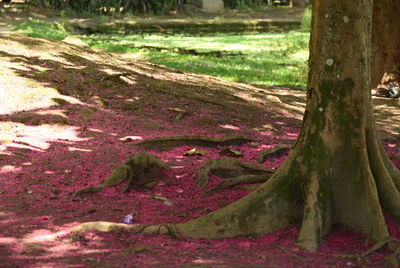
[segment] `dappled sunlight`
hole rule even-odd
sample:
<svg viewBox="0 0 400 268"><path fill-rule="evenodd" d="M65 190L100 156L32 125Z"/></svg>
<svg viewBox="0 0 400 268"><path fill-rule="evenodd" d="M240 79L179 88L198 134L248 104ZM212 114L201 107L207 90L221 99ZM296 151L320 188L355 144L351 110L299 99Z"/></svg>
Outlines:
<svg viewBox="0 0 400 268"><path fill-rule="evenodd" d="M12 245L17 244L18 240L17 238L13 237L0 237L0 244L8 245Z"/></svg>
<svg viewBox="0 0 400 268"><path fill-rule="evenodd" d="M233 81L250 82L273 85L274 84L304 86L307 78L307 65L309 33L294 33L272 34L242 35L223 34L212 36L163 35L156 34L141 36L143 35L108 35L96 34L85 37L85 41L89 43L92 47L96 47L110 51L116 51L130 53L132 58L141 58L173 68L199 73L205 73Z"/></svg>
<svg viewBox="0 0 400 268"><path fill-rule="evenodd" d="M13 55L2 52L2 57L16 57L16 61L9 61L3 60L0 65L0 81L2 81L2 89L0 92L0 115L21 111L31 110L41 108L47 108L58 104L54 99L63 99L68 102L78 104L84 104L76 98L62 95L56 89L38 83L34 80L14 75L19 72L28 72L32 71L41 72L52 70L48 68L38 65L33 65L27 62L23 57L19 57L20 54ZM19 53L23 54L23 49L20 50Z"/></svg>
<svg viewBox="0 0 400 268"><path fill-rule="evenodd" d="M88 152L92 152L94 150L81 148L72 147L68 147L68 150L73 152L74 151Z"/></svg>
<svg viewBox="0 0 400 268"><path fill-rule="evenodd" d="M183 169L186 167L184 166L179 166L176 165L171 167L173 169Z"/></svg>
<svg viewBox="0 0 400 268"><path fill-rule="evenodd" d="M16 260L27 261L34 258L36 264L38 260L45 261L40 267L52 267L48 261L56 261L53 263L57 263L56 259L68 257L70 255L75 255L77 251L83 256L91 256L94 254L103 254L110 250L102 248L89 248L82 246L80 239L87 240L96 247L101 246L106 242L103 238L88 234L88 238L78 236L76 237L70 235L71 228L77 224L77 222L70 223L61 225L45 224L42 228L34 229L22 236L15 236L12 234L0 236L0 246L5 247L10 251L9 255ZM0 223L0 227L6 224L15 224L15 223L2 220ZM33 222L41 221L43 217L33 218L30 220ZM21 228L29 228L28 225L21 225Z"/></svg>
<svg viewBox="0 0 400 268"><path fill-rule="evenodd" d="M36 92L46 85L55 107L25 111L8 109L0 119L0 171L1 175L0 250L7 250L7 257L18 264L35 263L37 267L90 267L105 266L116 267L123 262L129 266L141 263L160 265L174 258L176 265L224 265L224 252L215 249L228 249L239 262L252 258L266 264L266 259L260 259L257 255L266 245L270 246L282 237L270 236L252 240L242 238L217 241L214 248L205 240L178 240L163 236L149 236L120 232L116 235L108 233L69 233L72 227L85 222L96 221L120 223L126 215L133 213L134 224L175 223L190 220L215 210L242 197L255 189L247 186L228 189L204 198L204 191L196 186L197 171L207 162L221 156L221 152L227 148L241 153L243 161L256 162L261 151L280 145L291 146L299 134L305 98L305 91L232 82L206 75L181 72L164 67L115 55L98 53L57 42L53 44L52 57L41 54L49 43L33 45L35 39L22 40L26 50L32 49L32 55L23 51L23 58L16 54L3 56L3 60L17 63L9 73L15 81L26 80L25 86ZM150 182L133 181L131 189L122 193L125 183L83 196L72 196L74 192L82 188L99 185L137 152L150 152L171 166ZM179 135L217 137L236 135L250 137L251 143L228 145L178 144L170 148L142 147L137 143L153 138ZM288 150L271 156L263 162L264 166L273 170L280 166L287 155ZM184 153L197 148L205 154L189 155ZM211 175L210 186L217 184L222 179ZM238 66L249 71L251 65L245 63ZM177 111L185 111L181 118L177 118ZM264 61L258 68L264 70ZM290 233L287 229L283 238Z"/></svg>
<svg viewBox="0 0 400 268"><path fill-rule="evenodd" d="M223 124L225 125L219 125L221 128L226 129L235 130L239 130L240 128L236 126L228 124Z"/></svg>
<svg viewBox="0 0 400 268"><path fill-rule="evenodd" d="M282 46L281 43L286 45L287 34L263 33L265 34L240 35L214 35L209 37L205 36L197 36L177 35L169 36L153 34L141 38L141 36L137 35L116 36L111 40L122 43L125 45L131 45L138 46L146 44L151 44L152 46L169 47L192 48L206 50L219 50L246 51L246 53L263 50L268 51L272 51L278 47ZM293 33L292 35L296 38L304 38L306 41L309 36L309 33ZM97 37L101 40L101 34Z"/></svg>
<svg viewBox="0 0 400 268"><path fill-rule="evenodd" d="M88 128L89 131L94 132L100 133L104 133L104 131L100 129L94 128Z"/></svg>
<svg viewBox="0 0 400 268"><path fill-rule="evenodd" d="M223 265L225 264L226 266L226 262L224 261L213 259L208 259L198 258L194 260L191 262L195 265Z"/></svg>
<svg viewBox="0 0 400 268"><path fill-rule="evenodd" d="M125 142L134 141L141 140L144 138L141 136L125 136L118 139Z"/></svg>
<svg viewBox="0 0 400 268"><path fill-rule="evenodd" d="M35 243L48 242L52 242L54 241L60 237L69 234L70 229L59 230L61 231L55 231L47 229L37 229L35 230L34 230L30 233L26 234L21 240L22 243Z"/></svg>
<svg viewBox="0 0 400 268"><path fill-rule="evenodd" d="M307 60L309 56L309 51L307 50L302 50L304 51L299 51L291 55L291 57L296 59L303 60L306 58Z"/></svg>
<svg viewBox="0 0 400 268"><path fill-rule="evenodd" d="M387 140L394 136L395 137L400 137L400 109L398 103L398 99L394 99L382 98L377 97L373 98L376 120L377 127L382 139Z"/></svg>
<svg viewBox="0 0 400 268"><path fill-rule="evenodd" d="M0 79L2 82L2 89L0 92L0 114L8 114L14 112L22 111L31 110L39 108L46 108L58 104L52 99L57 98L65 98L57 92L57 90L51 88L39 86L30 87L29 85L23 83L24 79L21 78L17 81L14 80L10 81L9 77L3 77L2 78L0 74ZM75 100L72 98L66 98L71 101Z"/></svg>
<svg viewBox="0 0 400 268"><path fill-rule="evenodd" d="M0 152L7 151L8 148L25 148L33 150L43 151L48 149L52 142L56 142L68 144L80 141L86 141L91 138L80 138L81 128L67 125L51 125L45 124L37 126L31 126L20 123L12 122L0 122L0 135L2 139L0 146Z"/></svg>
<svg viewBox="0 0 400 268"><path fill-rule="evenodd" d="M12 165L6 165L1 167L0 165L0 174L3 173L13 172L17 172L21 170L23 168L19 167L16 167Z"/></svg>

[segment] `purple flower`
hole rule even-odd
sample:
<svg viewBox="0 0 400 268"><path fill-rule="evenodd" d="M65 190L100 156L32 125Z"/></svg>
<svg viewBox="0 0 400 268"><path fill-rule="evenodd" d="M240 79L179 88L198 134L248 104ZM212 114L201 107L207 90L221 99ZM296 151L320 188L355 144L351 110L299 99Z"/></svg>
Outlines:
<svg viewBox="0 0 400 268"><path fill-rule="evenodd" d="M133 224L133 215L131 214L129 214L125 216L122 222L126 224Z"/></svg>

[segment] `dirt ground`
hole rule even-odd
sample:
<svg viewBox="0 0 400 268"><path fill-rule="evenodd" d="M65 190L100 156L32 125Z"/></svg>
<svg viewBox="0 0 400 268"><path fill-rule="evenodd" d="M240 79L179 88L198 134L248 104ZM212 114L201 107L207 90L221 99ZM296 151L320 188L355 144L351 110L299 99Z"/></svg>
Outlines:
<svg viewBox="0 0 400 268"><path fill-rule="evenodd" d="M220 182L221 178L214 176L205 190L196 186L196 171L208 160L219 157L223 149L230 148L243 153L241 160L256 162L259 152L280 144L293 145L300 130L305 99L304 91L228 82L211 76L180 72L120 55L95 52L89 49L60 42L28 38L22 36L0 34L0 267L380 267L390 264L389 252L381 249L362 258L358 255L372 246L366 237L342 226L336 226L321 244L317 253L305 252L295 244L300 226L294 225L259 238L240 238L217 240L191 239L176 239L166 236L136 235L122 232L114 233L102 233L96 232L81 234L70 233L71 228L82 222L101 221L121 222L126 215L132 213L134 222L154 224L165 222L175 223L189 220L224 206L251 192L257 185L244 185L203 197L204 191ZM145 150L156 155L172 167L157 176L158 184L150 189L132 189L126 193L120 193L122 185L80 197L72 197L71 193L83 187L98 184L131 155L144 149L134 145L141 140L170 135L198 135L210 137L223 137L229 135L245 135L258 140L241 145L223 146L196 146L207 155L184 156L194 146L182 145L163 151L152 149ZM386 149L396 165L400 168L400 113L398 100L375 98L379 130ZM262 164L275 170L287 156L287 151L272 155ZM400 227L387 217L391 234L400 239ZM177 108L185 111L183 118L177 119Z"/></svg>

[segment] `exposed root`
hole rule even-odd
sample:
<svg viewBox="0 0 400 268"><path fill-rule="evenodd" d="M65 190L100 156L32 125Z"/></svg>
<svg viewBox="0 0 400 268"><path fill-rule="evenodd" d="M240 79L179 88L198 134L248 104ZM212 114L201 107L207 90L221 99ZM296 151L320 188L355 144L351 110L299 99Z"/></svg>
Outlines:
<svg viewBox="0 0 400 268"><path fill-rule="evenodd" d="M386 247L394 253L391 254L384 258L383 262L385 267L399 267L400 253L400 251L399 240L393 237L388 237L387 239L380 242L376 244L370 249L364 252L360 255L360 258L364 258L372 253L377 251L384 247Z"/></svg>
<svg viewBox="0 0 400 268"><path fill-rule="evenodd" d="M253 175L259 175L267 173L271 173L274 171L261 165L253 163L244 162L234 158L218 158L216 159L212 159L205 163L205 165L200 168L197 175L197 187L203 187L207 185L209 180L209 174L213 174L219 176L223 178L229 178L242 176Z"/></svg>
<svg viewBox="0 0 400 268"><path fill-rule="evenodd" d="M249 184L260 183L264 182L273 175L271 174L264 174L262 175L244 175L233 178L229 178L224 180L216 186L213 188L205 192L202 196L206 196L211 195L221 190L232 188L237 185L244 184Z"/></svg>
<svg viewBox="0 0 400 268"><path fill-rule="evenodd" d="M256 160L260 163L264 163L266 160L268 156L281 153L283 151L290 149L291 147L290 145L280 144L277 145L271 148L264 150L259 153L258 160Z"/></svg>
<svg viewBox="0 0 400 268"><path fill-rule="evenodd" d="M379 250L385 246L386 246L389 248L390 248L396 252L400 249L399 245L398 247L399 240L393 237L388 237L388 238L382 241L377 243L371 248L364 252L359 256L364 257L365 257L370 254Z"/></svg>
<svg viewBox="0 0 400 268"><path fill-rule="evenodd" d="M385 164L384 157L388 157L386 153L379 150L379 143L376 137L376 130L373 128L368 128L367 131L367 145L369 161L370 165L374 178L380 178L375 180L379 193L379 198L383 206L387 212L393 216L396 220L400 220L400 192L397 186L396 186L394 178Z"/></svg>
<svg viewBox="0 0 400 268"><path fill-rule="evenodd" d="M282 187L285 183L289 172L287 169L289 165L284 165L280 173L276 174L254 192L240 200L212 213L185 223L172 225L171 224L153 225L130 225L121 223L101 222L90 222L81 224L72 229L72 232L82 232L99 231L103 232L124 231L135 233L164 234L173 236L179 238L183 236L193 238L218 238L242 236L260 236L297 222L301 219L301 203L295 202L296 198L286 198L290 192L298 193L295 189L291 189Z"/></svg>
<svg viewBox="0 0 400 268"><path fill-rule="evenodd" d="M203 136L193 136L177 135L175 136L169 136L147 139L140 141L134 144L135 145L148 150L165 151L170 149L176 147L184 145L190 145L208 147L224 146L235 145L241 145L250 142L258 141L256 139L249 137L235 135L218 138L214 138Z"/></svg>
<svg viewBox="0 0 400 268"><path fill-rule="evenodd" d="M135 233L166 234L178 237L184 236L192 238L224 238L242 236L260 236L297 222L303 222L299 238L299 245L309 251L315 251L320 241L329 231L333 223L344 224L370 236L377 245L356 258L360 259L394 240L390 237L382 211L381 203L392 210L397 208L396 186L392 181L378 143L375 140L375 134L367 129L364 136L357 140L359 147L367 150L349 151L343 150L338 154L317 158L305 165L303 148L310 145L301 139L280 168L263 184L250 194L231 204L209 214L181 224L145 225L129 225L118 223L95 222L78 225L73 231L105 231L124 230ZM203 195L209 195L219 190L229 188L241 183L253 183L267 180L273 171L259 164L243 162L235 158L219 158L208 161L198 172L197 185L202 188L208 183L210 173L227 179ZM357 166L344 159L358 159ZM394 202L389 201L388 193L394 193ZM159 138L156 142L161 143Z"/></svg>
<svg viewBox="0 0 400 268"><path fill-rule="evenodd" d="M378 143L378 148L386 168L390 175L392 179L394 184L395 184L398 191L400 191L400 169L397 168L390 159L386 153L381 143Z"/></svg>
<svg viewBox="0 0 400 268"><path fill-rule="evenodd" d="M104 76L100 79L100 81L113 80L113 81L118 80L122 77L137 74L136 72L124 72L122 73L117 73Z"/></svg>
<svg viewBox="0 0 400 268"><path fill-rule="evenodd" d="M76 191L72 194L73 197L80 196L89 193L94 193L102 190L106 187L102 185L98 185L100 186L92 186L86 187Z"/></svg>
<svg viewBox="0 0 400 268"><path fill-rule="evenodd" d="M332 223L333 210L332 205L332 200L329 196L323 195L324 187L320 182L320 174L311 174L308 187L306 191L306 201L304 209L302 225L299 237L299 245L305 249L314 252L317 248L320 241L330 230Z"/></svg>
<svg viewBox="0 0 400 268"><path fill-rule="evenodd" d="M301 260L302 261L306 261L306 259L296 254L295 254L287 249L283 247L279 246L276 246L276 248L281 249L279 250L283 251L288 254L292 256Z"/></svg>
<svg viewBox="0 0 400 268"><path fill-rule="evenodd" d="M148 184L152 180L153 176L157 173L162 169L169 168L162 160L155 156L151 154L143 152L139 152L131 156L123 165L118 167L113 170L112 174L100 183L99 185L86 187L77 191L72 194L73 197L82 195L87 193L91 193L103 190L104 188L109 187L115 186L127 179L127 182L123 189L123 193L124 192L128 191L130 187L134 182L140 185Z"/></svg>
<svg viewBox="0 0 400 268"><path fill-rule="evenodd" d="M93 222L88 222L80 224L71 229L71 233L82 232L107 232L124 231L136 234L144 233L149 234L154 234L169 235L178 238L182 237L175 225L168 224L156 225L151 225L137 224L131 225L123 223L108 222L102 221L95 221Z"/></svg>
<svg viewBox="0 0 400 268"><path fill-rule="evenodd" d="M375 244L374 246L360 254L359 253L346 255L337 255L337 257L344 258L355 259L361 266L362 262L362 258L364 258L373 253L385 247L394 252L392 253L394 254L389 255L383 259L384 266L387 267L398 267L399 261L400 248L399 244L399 240L393 237L388 237L388 238L382 241Z"/></svg>
<svg viewBox="0 0 400 268"><path fill-rule="evenodd" d="M186 236L194 238L222 238L242 236L261 236L273 231L290 225L301 220L302 207L302 203L297 196L298 194L297 185L292 185L287 188L287 182L290 164L284 164L270 179L259 187L255 191L241 199L229 205L209 214L182 224L177 224L176 227ZM290 160L284 163L291 163L291 158Z"/></svg>

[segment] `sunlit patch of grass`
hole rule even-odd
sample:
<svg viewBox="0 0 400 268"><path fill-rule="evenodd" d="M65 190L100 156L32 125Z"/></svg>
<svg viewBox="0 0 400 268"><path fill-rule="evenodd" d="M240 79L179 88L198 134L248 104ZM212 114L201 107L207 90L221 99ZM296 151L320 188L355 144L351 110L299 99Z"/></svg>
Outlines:
<svg viewBox="0 0 400 268"><path fill-rule="evenodd" d="M141 58L176 69L193 72L207 74L220 77L228 80L241 82L265 84L287 85L304 87L306 83L309 33L303 33L289 32L291 33L244 35L227 35L203 36L167 35L155 34L142 36L138 35L92 35L85 38L86 42L93 47L116 52L140 54ZM194 50L199 53L220 51L222 56L208 55L190 55L177 49Z"/></svg>
<svg viewBox="0 0 400 268"><path fill-rule="evenodd" d="M79 37L92 47L110 52L129 53L135 57L143 59L172 68L191 72L207 74L220 77L232 81L273 85L284 85L305 87L307 78L307 65L309 32L290 32L288 33L270 33L246 35L218 34L211 36L198 36L178 34L174 35L157 34L133 35L110 35L98 34ZM27 22L16 25L18 31L35 37L50 38L60 40L66 38L66 31L62 25L31 20ZM208 54L210 52L217 52L221 54Z"/></svg>
<svg viewBox="0 0 400 268"><path fill-rule="evenodd" d="M58 40L62 40L68 36L68 34L65 29L62 23L50 23L43 21L30 19L30 20L13 24L14 29L18 33L22 33L32 37Z"/></svg>

